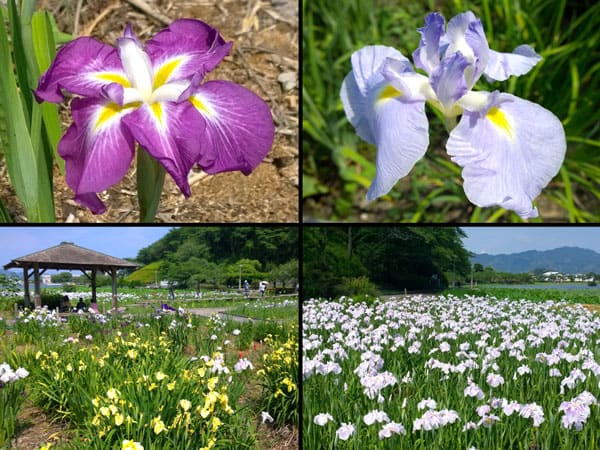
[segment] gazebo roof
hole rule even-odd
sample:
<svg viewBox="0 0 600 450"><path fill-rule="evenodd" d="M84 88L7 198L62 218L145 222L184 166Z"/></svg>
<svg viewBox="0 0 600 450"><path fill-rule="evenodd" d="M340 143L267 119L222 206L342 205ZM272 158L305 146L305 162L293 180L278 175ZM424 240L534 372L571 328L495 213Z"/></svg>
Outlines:
<svg viewBox="0 0 600 450"><path fill-rule="evenodd" d="M68 270L87 269L130 268L137 268L137 264L78 246L70 242L61 242L59 245L37 252L14 259L9 263L4 266L5 270L12 268L30 268L37 264L40 268L53 269L64 269Z"/></svg>

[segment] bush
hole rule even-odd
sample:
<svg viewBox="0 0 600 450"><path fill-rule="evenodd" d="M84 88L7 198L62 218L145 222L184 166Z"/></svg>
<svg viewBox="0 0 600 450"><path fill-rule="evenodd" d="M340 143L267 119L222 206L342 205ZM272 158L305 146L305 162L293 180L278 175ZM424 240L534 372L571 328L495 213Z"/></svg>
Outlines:
<svg viewBox="0 0 600 450"><path fill-rule="evenodd" d="M336 286L336 296L343 295L349 295L353 296L360 295L367 295L375 297L379 295L377 287L365 276L359 276L361 277L349 278L343 278L341 283Z"/></svg>
<svg viewBox="0 0 600 450"><path fill-rule="evenodd" d="M42 306L47 306L51 310L58 308L60 308L63 297L63 294L58 293L54 291L51 291L43 289L42 288L41 295ZM70 291L64 290L67 292L72 292ZM73 288L75 286L70 286Z"/></svg>
<svg viewBox="0 0 600 450"><path fill-rule="evenodd" d="M75 284L71 283L64 283L62 286L62 290L65 292L76 292L77 289Z"/></svg>

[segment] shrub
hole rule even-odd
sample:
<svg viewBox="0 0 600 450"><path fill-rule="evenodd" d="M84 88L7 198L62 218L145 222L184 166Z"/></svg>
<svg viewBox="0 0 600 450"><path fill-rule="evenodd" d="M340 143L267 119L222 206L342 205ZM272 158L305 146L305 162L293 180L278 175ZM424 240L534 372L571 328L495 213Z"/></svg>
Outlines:
<svg viewBox="0 0 600 450"><path fill-rule="evenodd" d="M336 286L336 292L337 296L342 295L352 295L350 296L363 295L378 296L379 294L377 287L365 276L359 276L361 277L347 278L343 278L342 283Z"/></svg>

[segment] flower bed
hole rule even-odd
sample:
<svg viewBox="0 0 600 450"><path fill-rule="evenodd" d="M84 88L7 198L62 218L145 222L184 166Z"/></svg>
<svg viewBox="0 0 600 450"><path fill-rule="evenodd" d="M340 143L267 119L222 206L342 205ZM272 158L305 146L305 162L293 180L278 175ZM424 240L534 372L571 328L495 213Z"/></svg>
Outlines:
<svg viewBox="0 0 600 450"><path fill-rule="evenodd" d="M600 341L600 316L581 307L551 302L510 301L487 297L440 297L414 296L390 301L375 300L369 303L342 298L338 301L310 300L303 305L303 447L307 449L339 448L426 449L434 448L491 449L580 449L599 448L596 434L600 423L598 407L600 369L597 346Z"/></svg>
<svg viewBox="0 0 600 450"><path fill-rule="evenodd" d="M247 393L260 385L255 373L260 370L272 373L269 351L277 351L260 342L248 341L246 334L253 335L251 328L235 329L236 324L218 318L204 319L190 315L180 310L133 315L73 315L61 321L45 310L27 311L15 323L15 333L10 335L9 346L27 342L27 350L19 356L31 372L27 386L27 395L35 405L41 408L53 419L59 419L70 425L68 441L58 441L58 448L64 445L80 448L150 448L173 449L249 448L256 446L257 430L264 412L276 415L276 411L262 411L263 398L272 397L277 392L262 391L260 399L250 399ZM281 328L282 334L272 339L284 340L290 330ZM9 415L15 419L18 411L14 408ZM297 352L294 358L297 367Z"/></svg>

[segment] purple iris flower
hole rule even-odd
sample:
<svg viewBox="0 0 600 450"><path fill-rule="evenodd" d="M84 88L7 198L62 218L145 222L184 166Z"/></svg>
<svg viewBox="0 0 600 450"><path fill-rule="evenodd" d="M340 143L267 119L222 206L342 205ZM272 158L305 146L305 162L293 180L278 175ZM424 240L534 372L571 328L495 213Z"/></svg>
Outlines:
<svg viewBox="0 0 600 450"><path fill-rule="evenodd" d="M181 19L159 32L143 47L129 24L115 48L88 37L77 38L61 49L50 67L41 77L36 94L39 101L62 102L62 89L78 96L71 103L73 122L58 144L58 152L66 161L66 181L75 193L75 199L96 214L104 212L106 208L96 194L121 180L126 173L133 158L136 141L166 169L186 197L192 193L186 177L193 165L197 164L208 173L239 170L247 175L260 163L271 147L274 135L274 126L268 105L254 93L232 82L219 80L200 83L205 75L216 67L230 51L233 43L224 41L217 30L199 20Z"/></svg>
<svg viewBox="0 0 600 450"><path fill-rule="evenodd" d="M412 56L416 67L426 72L428 76L415 72L409 60L395 49L378 45L365 47L352 55L352 71L345 77L340 94L347 117L361 138L377 146L376 176L367 192L367 199L372 200L388 193L397 181L408 174L417 161L424 156L429 144L428 123L424 108L426 102L443 114L450 133L446 148L453 161L463 167L464 191L471 202L482 207L497 205L514 211L523 218L537 217L538 211L531 203L558 172L565 156L566 140L562 124L554 114L538 105L509 94L500 92L472 91L473 86L483 74L490 80L506 80L509 76L525 74L542 59L529 45L521 45L511 53L501 53L490 49L480 20L470 11L451 18L445 30L445 19L438 13L427 14L424 27L419 29L422 41Z"/></svg>

